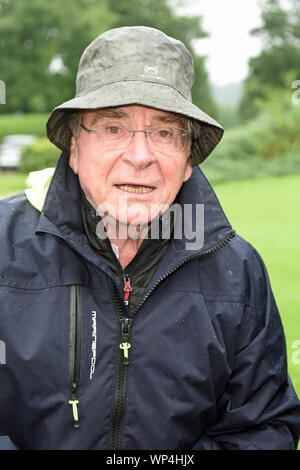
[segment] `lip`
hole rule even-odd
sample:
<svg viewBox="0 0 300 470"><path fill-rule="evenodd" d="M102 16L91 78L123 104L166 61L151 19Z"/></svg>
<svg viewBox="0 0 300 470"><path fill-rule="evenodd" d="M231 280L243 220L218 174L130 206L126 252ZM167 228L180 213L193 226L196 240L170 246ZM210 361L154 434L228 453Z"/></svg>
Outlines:
<svg viewBox="0 0 300 470"><path fill-rule="evenodd" d="M138 183L136 182L133 183L129 182L123 182L121 183L116 183L115 186L124 186L143 187L149 187L153 188L155 187L151 184L145 184L145 182Z"/></svg>

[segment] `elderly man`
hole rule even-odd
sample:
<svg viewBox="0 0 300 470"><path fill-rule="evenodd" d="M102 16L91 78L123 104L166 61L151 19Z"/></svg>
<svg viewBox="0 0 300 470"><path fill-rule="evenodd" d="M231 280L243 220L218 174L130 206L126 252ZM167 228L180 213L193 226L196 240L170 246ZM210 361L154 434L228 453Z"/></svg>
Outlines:
<svg viewBox="0 0 300 470"><path fill-rule="evenodd" d="M144 27L127 27L109 31L95 39L82 55L78 72L76 97L53 110L47 125L49 139L63 151L48 189L49 173L41 173L37 187L1 202L0 338L5 351L0 369L0 429L3 446L24 449L192 449L295 449L299 440L300 406L287 373L284 334L264 264L254 248L236 234L225 216L213 191L198 166L210 153L222 137L223 128L192 103L190 94L194 72L191 56L182 43L155 29Z"/></svg>

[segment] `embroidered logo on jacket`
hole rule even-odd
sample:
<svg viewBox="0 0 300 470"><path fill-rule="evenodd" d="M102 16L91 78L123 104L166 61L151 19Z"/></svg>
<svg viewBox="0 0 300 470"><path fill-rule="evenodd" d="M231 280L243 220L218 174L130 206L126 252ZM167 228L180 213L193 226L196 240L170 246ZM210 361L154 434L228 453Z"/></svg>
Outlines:
<svg viewBox="0 0 300 470"><path fill-rule="evenodd" d="M96 361L96 357L97 337L97 330L96 315L96 311L92 311L92 339L91 348L92 352L90 368L90 381L93 377L93 375L95 371Z"/></svg>
<svg viewBox="0 0 300 470"><path fill-rule="evenodd" d="M2 365L6 364L6 346L4 341L2 340L0 340L0 366L2 363Z"/></svg>

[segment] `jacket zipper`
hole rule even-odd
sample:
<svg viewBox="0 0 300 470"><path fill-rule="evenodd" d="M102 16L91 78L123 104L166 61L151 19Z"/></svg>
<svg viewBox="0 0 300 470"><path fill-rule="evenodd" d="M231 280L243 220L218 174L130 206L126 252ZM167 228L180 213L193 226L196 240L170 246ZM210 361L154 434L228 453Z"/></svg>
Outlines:
<svg viewBox="0 0 300 470"><path fill-rule="evenodd" d="M70 395L69 404L72 406L73 422L75 429L79 428L79 423L78 404L79 406L78 392L80 376L81 354L81 319L82 315L81 302L81 289L79 285L72 285L71 288L70 311L70 337L69 354L70 352L69 361L69 383Z"/></svg>
<svg viewBox="0 0 300 470"><path fill-rule="evenodd" d="M145 297L144 297L130 317L124 315L124 309L120 302L118 295L116 293L116 289L111 279L108 278L109 285L119 324L120 329L119 338L118 359L115 380L114 401L112 415L109 445L109 450L120 450L121 446L122 433L127 386L128 367L129 363L130 335L133 321L138 311L143 305L160 283L186 263L198 257L202 257L213 254L226 245L235 235L235 231L232 231L222 240L203 252L197 253L186 258L170 270L155 283ZM125 294L130 286L130 279L126 287L126 282L124 276L125 289ZM126 306L126 294L125 295L124 302Z"/></svg>
<svg viewBox="0 0 300 470"><path fill-rule="evenodd" d="M128 316L116 292L116 289L111 279L108 278L109 287L112 295L113 302L117 316L119 327L118 347L117 356L117 361L114 392L114 400L112 412L110 437L109 438L109 449L118 450L121 444L123 417L125 409L124 405L126 397L127 387L127 379L129 360L129 356L128 351L131 346L129 342L132 322L132 318ZM123 304L128 306L130 293L132 290L130 283L130 278L126 275L124 275L124 290L125 292Z"/></svg>

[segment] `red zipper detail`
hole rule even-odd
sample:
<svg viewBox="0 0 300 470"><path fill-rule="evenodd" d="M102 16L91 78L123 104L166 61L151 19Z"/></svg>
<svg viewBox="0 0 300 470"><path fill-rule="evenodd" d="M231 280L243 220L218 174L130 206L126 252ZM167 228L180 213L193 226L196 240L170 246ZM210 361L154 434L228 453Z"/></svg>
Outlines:
<svg viewBox="0 0 300 470"><path fill-rule="evenodd" d="M125 305L128 305L129 303L129 299L130 293L132 290L131 284L130 283L130 279L128 275L125 275L124 278L124 289L125 293L124 300Z"/></svg>

